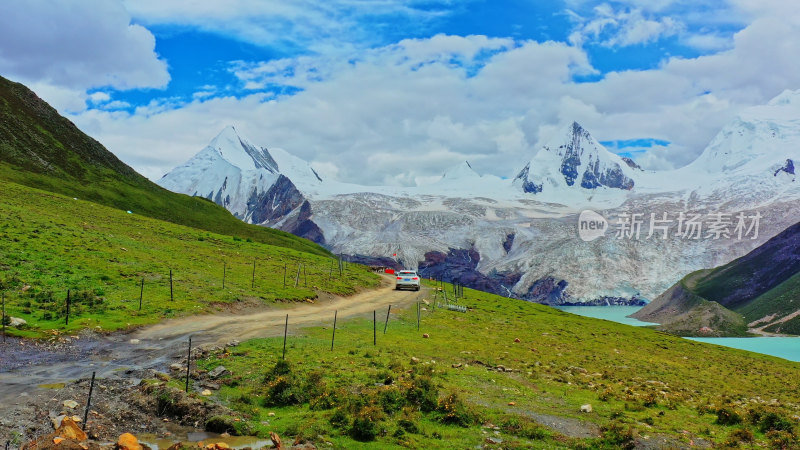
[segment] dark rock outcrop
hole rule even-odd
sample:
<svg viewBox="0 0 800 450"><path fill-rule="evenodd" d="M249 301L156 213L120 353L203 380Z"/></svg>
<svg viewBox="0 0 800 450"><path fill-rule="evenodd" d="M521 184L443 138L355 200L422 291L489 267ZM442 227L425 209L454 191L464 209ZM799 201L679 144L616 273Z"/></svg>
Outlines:
<svg viewBox="0 0 800 450"><path fill-rule="evenodd" d="M513 243L515 238L515 233L511 233L506 235L506 238L503 243L503 247L506 253L509 253L512 247L513 247Z"/></svg>
<svg viewBox="0 0 800 450"><path fill-rule="evenodd" d="M631 190L634 185L633 180L624 175L620 166L616 165L603 171L599 167L599 160L596 160L592 163L590 163L581 180L581 187L588 189L593 189L602 186L610 187L627 190Z"/></svg>
<svg viewBox="0 0 800 450"><path fill-rule="evenodd" d="M510 289L520 280L521 274L517 273L503 273L493 272L487 275L478 271L477 267L480 260L480 254L474 249L450 249L447 254L434 251L425 254L425 260L419 263L418 268L420 276L427 278L432 278L452 283L457 283L470 288L504 296L513 296Z"/></svg>
<svg viewBox="0 0 800 450"><path fill-rule="evenodd" d="M259 224L272 224L283 218L301 205L306 200L303 196L291 181L291 180L283 175L279 175L278 179L275 182L268 190L260 194L253 193L247 203L247 209L249 218L252 223Z"/></svg>
<svg viewBox="0 0 800 450"><path fill-rule="evenodd" d="M290 218L282 225L282 229L295 235L312 241L321 245L325 244L324 234L317 224L312 219L312 212L311 207L308 201L304 201L296 217Z"/></svg>
<svg viewBox="0 0 800 450"><path fill-rule="evenodd" d="M281 174L273 185L266 191L257 195L254 191L247 203L247 218L253 223L262 225L273 226L283 221L278 228L282 230L307 239L319 244L325 244L324 234L317 224L313 222L311 206L289 178ZM297 215L291 216L294 211Z"/></svg>
<svg viewBox="0 0 800 450"><path fill-rule="evenodd" d="M512 291L513 286L517 284L521 278L522 274L518 272L492 272L485 274L478 271L477 267L480 260L480 254L474 249L450 249L447 254L440 252L429 252L425 254L425 260L419 263L418 268L420 275L426 278L440 279L452 283L457 283L470 288L511 298L515 298L536 303L558 306L578 305L583 306L629 305L638 306L647 303L637 295L630 298L605 296L586 301L579 301L572 298L566 290L569 283L551 276L545 277L534 282L526 294L520 296ZM514 237L510 234L507 240L509 250Z"/></svg>
<svg viewBox="0 0 800 450"><path fill-rule="evenodd" d="M634 169L643 170L643 168L639 165L632 159L628 157L622 157L621 159L630 167Z"/></svg>
<svg viewBox="0 0 800 450"><path fill-rule="evenodd" d="M557 281L555 277L549 276L540 279L534 282L529 289L527 293L522 296L522 299L537 303L552 305L560 305L572 299L566 291L569 282L562 280Z"/></svg>
<svg viewBox="0 0 800 450"><path fill-rule="evenodd" d="M788 174L795 175L795 168L794 163L792 159L787 159L783 167L782 167L775 171L774 176L777 176L780 172L784 172Z"/></svg>
<svg viewBox="0 0 800 450"><path fill-rule="evenodd" d="M515 179L519 179L521 181L523 192L528 193L537 193L542 192L543 187L542 183L537 184L529 179L530 164L527 164L520 172Z"/></svg>

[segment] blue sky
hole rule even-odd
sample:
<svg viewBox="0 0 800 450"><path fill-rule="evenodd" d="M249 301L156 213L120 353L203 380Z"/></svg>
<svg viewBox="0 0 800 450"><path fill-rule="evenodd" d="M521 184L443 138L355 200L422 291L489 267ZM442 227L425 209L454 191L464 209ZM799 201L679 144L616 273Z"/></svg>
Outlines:
<svg viewBox="0 0 800 450"><path fill-rule="evenodd" d="M558 130L577 120L612 151L633 157L646 168L664 170L690 163L724 124L745 108L765 102L786 89L800 89L800 13L781 0L614 0L608 1L454 0L297 0L165 1L157 0L12 0L0 21L0 74L25 83L141 173L155 179L198 151L228 123L259 145L281 147L308 161L326 177L371 184L415 185L432 182L448 167L467 159L478 172L510 177ZM419 166L398 173L395 154L415 152Z"/></svg>
<svg viewBox="0 0 800 450"><path fill-rule="evenodd" d="M217 95L247 95L252 93L241 89L243 84L230 70L232 62L256 63L270 60L315 54L314 41L292 40L290 36L273 43L253 44L230 32L213 32L185 25L159 24L148 27L156 39L155 52L168 63L171 80L167 86L156 89L115 91L114 98L130 104L129 109L149 103L154 98L168 98L192 101L195 93L205 91L204 87L213 86L218 89ZM416 7L433 15L417 24L408 14L400 13L363 17L359 24L370 33L361 41L345 43L360 48L376 48L407 39L425 39L439 34L459 36L478 35L500 38L510 37L519 40L567 42L576 25L564 2L541 2L529 0L512 0L503 2L475 0L451 7L439 2L422 2ZM704 54L702 50L688 46L675 35L626 46L610 46L597 42L587 42L584 48L596 73L575 75L573 79L577 82L595 81L613 71L654 69L668 56L691 58ZM741 28L733 23L718 27L719 32L730 36ZM283 95L286 91L280 86L272 86L261 91ZM134 19L133 23L149 25Z"/></svg>

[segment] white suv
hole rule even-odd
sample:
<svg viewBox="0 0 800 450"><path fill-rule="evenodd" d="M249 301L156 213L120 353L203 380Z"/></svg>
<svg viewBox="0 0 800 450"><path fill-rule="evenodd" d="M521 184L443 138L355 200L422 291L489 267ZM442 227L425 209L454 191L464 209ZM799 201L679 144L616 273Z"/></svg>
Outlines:
<svg viewBox="0 0 800 450"><path fill-rule="evenodd" d="M402 270L397 272L395 289L398 290L405 288L409 288L418 291L420 290L420 278L416 271L412 270Z"/></svg>

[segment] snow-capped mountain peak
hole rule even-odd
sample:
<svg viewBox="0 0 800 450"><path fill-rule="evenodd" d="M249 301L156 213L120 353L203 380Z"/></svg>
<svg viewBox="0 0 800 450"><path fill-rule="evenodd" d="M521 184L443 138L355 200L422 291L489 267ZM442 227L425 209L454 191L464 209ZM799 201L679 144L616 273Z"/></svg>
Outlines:
<svg viewBox="0 0 800 450"><path fill-rule="evenodd" d="M767 106L792 106L800 109L800 89L796 90L791 90L787 89L777 96L770 100L767 104Z"/></svg>
<svg viewBox="0 0 800 450"><path fill-rule="evenodd" d="M243 170L254 170L259 168L263 168L272 173L279 173L279 167L266 148L259 148L252 144L245 138L239 135L233 126L227 126L210 142L209 147L217 151L222 158L231 164Z"/></svg>
<svg viewBox="0 0 800 450"><path fill-rule="evenodd" d="M573 123L558 133L539 150L534 157L516 176L514 184L527 193L539 193L552 190L562 191L580 188L590 190L605 187L631 191L634 185L634 170L617 155L610 152L592 137L589 132L576 122Z"/></svg>
<svg viewBox="0 0 800 450"><path fill-rule="evenodd" d="M227 126L208 145L185 163L174 169L157 182L161 186L176 192L205 197L221 205L243 220L259 223L276 220L281 215L287 213L303 202L303 194L297 190L318 185L323 181L307 162L281 149L268 150L255 145L238 133L234 126ZM276 210L277 198L285 202L280 211Z"/></svg>
<svg viewBox="0 0 800 450"><path fill-rule="evenodd" d="M800 90L786 90L766 104L748 108L740 113L737 118L722 129L699 157L685 168L728 178L732 174L750 176L777 175L781 171L793 176L793 169L800 158Z"/></svg>
<svg viewBox="0 0 800 450"><path fill-rule="evenodd" d="M463 162L451 167L444 172L441 179L443 181L450 181L480 178L480 175L472 168L471 164L467 161L463 161Z"/></svg>

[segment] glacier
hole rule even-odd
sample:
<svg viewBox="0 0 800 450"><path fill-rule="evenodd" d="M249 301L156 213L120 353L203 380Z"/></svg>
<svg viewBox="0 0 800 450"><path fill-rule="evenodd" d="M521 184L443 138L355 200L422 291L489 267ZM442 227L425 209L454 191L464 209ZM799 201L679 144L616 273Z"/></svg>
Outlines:
<svg viewBox="0 0 800 450"><path fill-rule="evenodd" d="M800 91L786 91L765 105L749 108L724 127L695 161L682 168L666 171L646 171L604 148L580 125L572 122L544 144L520 170L514 180L478 174L466 160L450 168L434 184L412 187L368 186L321 179L308 163L280 149L258 148L229 127L189 161L164 176L158 184L173 191L210 198L247 222L284 229L323 244L334 252L361 261L385 261L395 253L398 266L419 267L423 275L440 277L501 294L546 303L590 302L655 297L687 273L723 264L743 255L797 221L800 216L800 186L794 168L800 158ZM645 223L669 216L660 236L679 233L679 213L709 220L722 214L734 221L738 214L760 217L758 235L723 239L650 236ZM609 220L609 234L587 243L578 236L578 215L589 208ZM643 220L639 238L618 231L634 213Z"/></svg>

